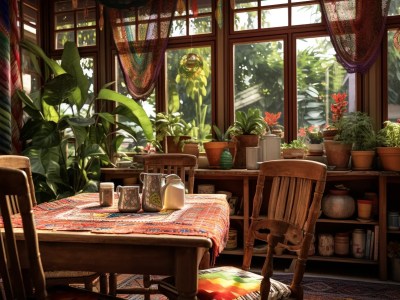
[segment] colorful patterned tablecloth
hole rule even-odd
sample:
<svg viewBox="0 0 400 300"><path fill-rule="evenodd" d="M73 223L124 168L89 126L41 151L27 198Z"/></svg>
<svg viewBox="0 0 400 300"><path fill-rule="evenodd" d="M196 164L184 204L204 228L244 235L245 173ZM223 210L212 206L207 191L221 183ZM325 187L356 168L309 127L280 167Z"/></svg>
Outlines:
<svg viewBox="0 0 400 300"><path fill-rule="evenodd" d="M34 207L36 229L64 231L87 231L95 233L127 234L131 233L142 234L165 234L189 236L198 236L210 238L213 243L213 251L214 259L224 249L228 237L229 225L229 206L226 200L226 196L221 194L186 194L185 205L183 209L158 212L119 213L117 206L117 196L115 195L114 205L110 207L100 207L98 193L84 193L52 202L43 203ZM13 218L13 224L18 227L22 226L20 216L16 214Z"/></svg>

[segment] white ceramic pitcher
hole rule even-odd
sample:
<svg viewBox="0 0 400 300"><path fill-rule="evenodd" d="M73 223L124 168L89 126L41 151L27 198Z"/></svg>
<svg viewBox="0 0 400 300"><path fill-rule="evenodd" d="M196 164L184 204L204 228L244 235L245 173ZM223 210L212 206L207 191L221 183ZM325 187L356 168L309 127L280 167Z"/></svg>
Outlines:
<svg viewBox="0 0 400 300"><path fill-rule="evenodd" d="M175 210L183 208L185 204L185 186L181 179L178 175L172 174L165 178L166 182L162 189L163 210Z"/></svg>

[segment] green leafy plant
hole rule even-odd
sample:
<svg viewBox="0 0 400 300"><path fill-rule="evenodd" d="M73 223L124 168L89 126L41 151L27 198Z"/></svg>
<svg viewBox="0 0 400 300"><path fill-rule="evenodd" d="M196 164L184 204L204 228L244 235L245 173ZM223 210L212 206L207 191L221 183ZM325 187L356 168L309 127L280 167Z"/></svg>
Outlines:
<svg viewBox="0 0 400 300"><path fill-rule="evenodd" d="M261 135L265 133L267 129L267 124L261 114L261 110L253 108L249 108L247 112L243 111L237 111L235 121L230 130L232 136L243 135Z"/></svg>
<svg viewBox="0 0 400 300"><path fill-rule="evenodd" d="M192 124L186 122L183 118L183 113L179 112L168 113L160 112L156 114L156 117L154 122L154 126L156 133L156 140L161 141L167 136L172 136L176 138L176 142L178 141L180 136L192 136L194 128Z"/></svg>
<svg viewBox="0 0 400 300"><path fill-rule="evenodd" d="M303 139L295 139L288 143L284 143L281 145L281 149L298 149L307 150L307 146Z"/></svg>
<svg viewBox="0 0 400 300"><path fill-rule="evenodd" d="M373 122L370 116L365 113L361 112L352 112L343 116L337 123L338 133L335 137L335 140L341 141L343 143L348 144L352 144L352 150L359 151L374 150L377 144L377 140Z"/></svg>
<svg viewBox="0 0 400 300"><path fill-rule="evenodd" d="M386 121L384 122L384 126L378 133L378 143L384 147L400 147L400 120L397 120L397 122L390 121Z"/></svg>
<svg viewBox="0 0 400 300"><path fill-rule="evenodd" d="M21 138L25 145L23 154L29 157L31 161L37 200L41 202L73 195L80 192L97 191L101 166L112 165L112 156L122 142L123 138L118 132L123 129L127 133L136 134L135 130L116 121L118 115L123 115L143 129L143 134L147 140L153 140L152 124L143 108L133 100L127 97L109 89L110 84L105 85L93 99L88 98L89 85L81 67L79 53L75 44L70 42L65 43L60 64L46 56L42 49L29 41L22 41L20 45L31 53L33 59L40 58L45 62L45 84L37 97L30 96L22 91L17 92L24 105L24 111L29 117L23 127L21 133ZM121 105L112 113L104 112L93 112L95 100L107 100L117 102Z"/></svg>
<svg viewBox="0 0 400 300"><path fill-rule="evenodd" d="M214 125L213 124L213 129L215 133L215 141L221 141L219 142L230 141L231 139L230 135L232 128L233 127L229 127L224 133L218 126Z"/></svg>

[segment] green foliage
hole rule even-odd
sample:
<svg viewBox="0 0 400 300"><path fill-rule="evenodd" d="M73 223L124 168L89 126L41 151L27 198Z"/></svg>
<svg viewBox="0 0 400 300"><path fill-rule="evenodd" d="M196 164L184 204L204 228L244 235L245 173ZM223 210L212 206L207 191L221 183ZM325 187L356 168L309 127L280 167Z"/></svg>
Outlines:
<svg viewBox="0 0 400 300"><path fill-rule="evenodd" d="M305 142L301 139L296 139L294 140L293 140L289 143L285 143L281 144L281 149L300 149L307 150L307 146Z"/></svg>
<svg viewBox="0 0 400 300"><path fill-rule="evenodd" d="M88 91L89 85L80 65L80 58L76 45L70 42L65 44L61 65L46 56L40 47L28 41L22 41L21 46L30 52L33 58L39 57L45 62L46 72L45 84L37 98L32 98L21 90L17 92L24 105L24 111L29 117L21 130L21 139L25 145L23 154L29 157L31 161L37 200L41 202L68 196L83 192L92 192L97 190L101 166L112 164L112 156L122 142L123 136L117 134L119 129L134 133L131 129L116 121L117 113L99 112L93 114L94 99L88 99ZM153 139L152 125L143 108L132 99L108 89L109 83L99 91L97 99L113 101L121 104L118 108L118 115L123 115L141 127L148 141Z"/></svg>
<svg viewBox="0 0 400 300"><path fill-rule="evenodd" d="M384 123L384 127L378 132L378 141L379 145L386 147L400 147L400 123L396 122L389 121L385 121Z"/></svg>
<svg viewBox="0 0 400 300"><path fill-rule="evenodd" d="M183 114L180 112L169 113L159 112L156 116L154 123L156 134L156 141L162 141L167 136L175 136L177 141L180 136L188 135L192 136L193 127L191 123L187 123L183 118Z"/></svg>
<svg viewBox="0 0 400 300"><path fill-rule="evenodd" d="M233 127L229 127L224 133L218 126L214 125L213 124L213 129L215 133L215 140L218 141L222 142L226 141L230 141L231 140L230 135L232 128Z"/></svg>
<svg viewBox="0 0 400 300"><path fill-rule="evenodd" d="M267 128L267 125L259 109L249 108L247 112L241 111L236 111L236 116L235 121L230 131L233 136L242 135L260 135L264 134Z"/></svg>
<svg viewBox="0 0 400 300"><path fill-rule="evenodd" d="M335 140L337 140L347 144L353 144L352 149L356 151L374 150L377 144L376 134L374 127L373 122L370 116L365 113L361 112L352 112L343 116L336 125L339 133L335 136Z"/></svg>

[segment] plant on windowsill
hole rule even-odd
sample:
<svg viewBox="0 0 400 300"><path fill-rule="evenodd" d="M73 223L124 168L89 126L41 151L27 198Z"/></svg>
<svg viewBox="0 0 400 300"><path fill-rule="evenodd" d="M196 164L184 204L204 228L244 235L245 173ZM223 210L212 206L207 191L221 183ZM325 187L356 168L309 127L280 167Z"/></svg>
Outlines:
<svg viewBox="0 0 400 300"><path fill-rule="evenodd" d="M337 93L332 95L334 102L331 106L332 118L333 124L329 126L323 130L324 140L324 144L327 161L328 166L336 170L347 170L349 166L352 144L345 143L341 141L339 136L341 129L341 125L340 121L347 110L348 101L346 101L347 93Z"/></svg>
<svg viewBox="0 0 400 300"><path fill-rule="evenodd" d="M362 112L352 112L345 115L339 120L338 125L339 131L335 138L337 140L344 144L351 144L352 146L351 152L352 162L352 170L368 170L372 168L373 162L375 155L375 150L377 143L376 135L373 122L370 116Z"/></svg>
<svg viewBox="0 0 400 300"><path fill-rule="evenodd" d="M233 138L237 143L237 149L236 156L234 164L234 168L246 168L246 147L257 147L259 140L260 136L267 132L269 129L267 124L261 114L260 110L256 108L249 108L247 112L243 111L237 111L235 121L231 128L230 133Z"/></svg>
<svg viewBox="0 0 400 300"><path fill-rule="evenodd" d="M300 137L304 137L307 145L308 151L308 155L322 155L323 153L323 135L319 127L319 126L312 125L307 128L300 128L299 131L298 136Z"/></svg>
<svg viewBox="0 0 400 300"><path fill-rule="evenodd" d="M97 97L88 98L89 84L81 66L79 53L75 43L65 42L61 60L61 65L47 56L40 47L28 41L21 41L20 45L32 54L32 59L41 58L45 64L47 77L43 79L45 83L40 93L36 95L28 95L22 91L18 91L18 96L24 104L24 111L29 117L21 130L21 140L26 144L22 154L30 158L34 180L37 202L42 202L65 197L82 192L92 192L97 191L101 167L112 165L113 156L124 138L118 131L122 129L134 138L135 130L117 122L117 115L122 115L143 129L144 136L149 141L153 139L153 132L151 122L143 108L133 100L127 97L109 89L110 84L105 85L99 92ZM119 113L98 112L93 113L93 107L96 100L105 100L117 102L125 109L115 110ZM40 65L37 60L34 65Z"/></svg>
<svg viewBox="0 0 400 300"><path fill-rule="evenodd" d="M265 114L264 119L268 126L270 133L280 137L283 138L283 131L284 127L278 123L278 121L281 116L281 112L275 113L265 112Z"/></svg>
<svg viewBox="0 0 400 300"><path fill-rule="evenodd" d="M170 112L172 113L158 112L153 122L156 135L156 140L160 142L164 141L166 145L166 152L171 153L182 153L183 143L184 140L188 140L192 138L192 134L193 128L192 124L186 122L183 118L183 113L179 112Z"/></svg>
<svg viewBox="0 0 400 300"><path fill-rule="evenodd" d="M381 163L384 170L393 171L400 171L400 119L398 119L397 122L389 121L384 121L384 128L380 129L377 135L379 148L377 146L377 152L380 158Z"/></svg>
<svg viewBox="0 0 400 300"><path fill-rule="evenodd" d="M217 125L213 125L213 129L215 134L214 136L215 138L211 141L204 143L204 149L207 157L209 168L220 168L220 159L221 155L225 149L229 149L230 154L231 152L233 162L235 161L236 151L236 141L232 141L231 134L232 126L228 128L225 132L221 130Z"/></svg>
<svg viewBox="0 0 400 300"><path fill-rule="evenodd" d="M303 139L299 137L299 139L292 140L291 142L287 143L283 143L281 146L282 153L282 157L286 159L303 159L307 151L307 146Z"/></svg>

